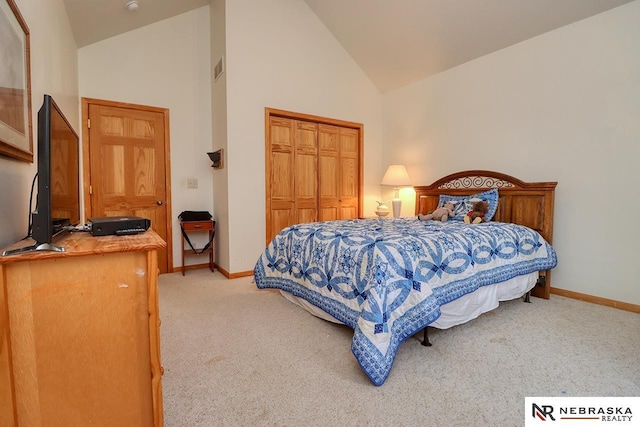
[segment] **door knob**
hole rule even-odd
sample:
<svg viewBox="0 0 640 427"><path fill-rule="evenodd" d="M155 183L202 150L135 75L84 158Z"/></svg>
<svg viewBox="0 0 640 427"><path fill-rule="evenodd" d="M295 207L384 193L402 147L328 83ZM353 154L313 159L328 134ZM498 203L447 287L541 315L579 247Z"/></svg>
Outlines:
<svg viewBox="0 0 640 427"><path fill-rule="evenodd" d="M157 205L162 205L163 203L163 201L162 200L158 200L156 201Z"/></svg>

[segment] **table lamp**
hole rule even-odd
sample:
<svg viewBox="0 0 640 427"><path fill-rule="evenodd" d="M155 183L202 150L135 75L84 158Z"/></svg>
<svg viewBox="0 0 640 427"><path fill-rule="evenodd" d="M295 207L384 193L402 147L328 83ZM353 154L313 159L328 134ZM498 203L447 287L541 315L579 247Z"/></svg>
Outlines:
<svg viewBox="0 0 640 427"><path fill-rule="evenodd" d="M389 186L393 186L395 191L394 198L392 201L393 213L393 217L400 217L401 205L402 201L399 197L399 188L405 186L412 186L411 181L404 165L390 165L383 177L381 185Z"/></svg>

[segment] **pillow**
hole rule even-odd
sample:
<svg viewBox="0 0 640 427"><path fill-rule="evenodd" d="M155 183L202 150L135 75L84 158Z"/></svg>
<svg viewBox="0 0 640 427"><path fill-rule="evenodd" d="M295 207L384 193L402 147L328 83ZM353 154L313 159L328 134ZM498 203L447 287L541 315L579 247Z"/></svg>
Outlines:
<svg viewBox="0 0 640 427"><path fill-rule="evenodd" d="M497 211L499 196L497 189L493 189L471 195L465 196L444 195L440 195L439 202L437 207L442 207L447 202L454 202L454 217L450 218L450 220L454 220L463 221L464 217L472 208L473 203L480 200L489 202L489 208L485 218L487 222L491 220Z"/></svg>

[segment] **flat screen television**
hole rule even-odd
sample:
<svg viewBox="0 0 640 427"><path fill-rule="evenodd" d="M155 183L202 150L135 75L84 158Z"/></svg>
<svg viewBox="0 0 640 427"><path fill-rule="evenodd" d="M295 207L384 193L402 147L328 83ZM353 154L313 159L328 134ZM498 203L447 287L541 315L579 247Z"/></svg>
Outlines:
<svg viewBox="0 0 640 427"><path fill-rule="evenodd" d="M45 94L42 106L38 112L37 176L38 186L36 208L31 215L32 223L31 237L35 242L33 250L45 250L64 251L64 248L53 245L55 238L64 232L72 230L80 221L80 197L79 140L78 136L52 97Z"/></svg>

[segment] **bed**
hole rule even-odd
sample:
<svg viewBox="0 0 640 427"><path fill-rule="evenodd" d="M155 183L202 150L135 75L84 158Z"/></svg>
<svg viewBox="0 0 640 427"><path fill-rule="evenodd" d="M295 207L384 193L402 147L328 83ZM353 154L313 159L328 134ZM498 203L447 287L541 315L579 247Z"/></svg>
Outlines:
<svg viewBox="0 0 640 427"><path fill-rule="evenodd" d="M464 323L496 307L500 301L514 299L530 293L543 298L549 298L550 271L558 262L552 245L553 213L555 182L527 183L502 173L474 170L449 175L428 186L416 186L416 217L348 220L298 224L285 228L269 244L256 263L254 274L257 288L278 288L286 298L317 316L347 325L354 329L352 352L363 370L375 385L382 385L390 373L398 347L408 338L425 330L425 345L427 326L444 329ZM466 225L461 219L472 202L480 198L490 203L489 222ZM418 220L417 215L424 214L451 200L456 202L456 216L447 222Z"/></svg>

